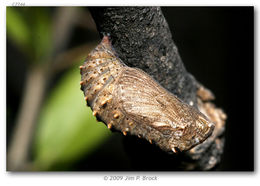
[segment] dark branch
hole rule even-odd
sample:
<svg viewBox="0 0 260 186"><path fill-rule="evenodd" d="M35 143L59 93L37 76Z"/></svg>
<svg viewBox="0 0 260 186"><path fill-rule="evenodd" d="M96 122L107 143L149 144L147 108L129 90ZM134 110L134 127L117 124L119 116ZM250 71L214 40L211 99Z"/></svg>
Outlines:
<svg viewBox="0 0 260 186"><path fill-rule="evenodd" d="M137 67L147 72L163 86L187 103L191 101L196 104L196 92L197 84L194 78L186 71L179 54L177 48L172 39L172 36L167 23L159 7L118 7L116 8L90 8L91 13L95 21L101 37L102 38L104 34L110 34L113 46L115 49L119 57L123 62L132 67Z"/></svg>
<svg viewBox="0 0 260 186"><path fill-rule="evenodd" d="M186 71L179 54L177 48L172 39L172 36L167 23L159 7L118 7L114 8L106 7L104 8L100 7L96 8L92 7L90 10L99 31L101 38L105 35L109 34L112 40L112 44L119 58L129 66L139 68L147 72L163 86L188 104L192 101L195 105L208 116L216 125L215 129L211 137L201 144L187 152L176 155L169 155L164 153L158 148L149 144L145 141L135 139L135 137L125 137L126 150L133 161L133 165L136 170L208 170L214 168L219 162L223 150L224 138L222 135L225 128L225 123L226 115L219 109L209 102L214 97L211 93L201 85Z"/></svg>

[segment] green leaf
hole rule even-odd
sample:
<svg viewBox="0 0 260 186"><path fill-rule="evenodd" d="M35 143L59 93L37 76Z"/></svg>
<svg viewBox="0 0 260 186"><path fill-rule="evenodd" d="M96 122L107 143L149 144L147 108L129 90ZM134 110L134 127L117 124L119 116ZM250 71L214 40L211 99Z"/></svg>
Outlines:
<svg viewBox="0 0 260 186"><path fill-rule="evenodd" d="M50 57L52 50L52 22L51 18L52 18L50 13L51 9L43 7L7 7L7 35L17 46L28 58L30 63L37 63L48 62L47 58Z"/></svg>
<svg viewBox="0 0 260 186"><path fill-rule="evenodd" d="M110 136L111 132L107 129L105 125L96 121L89 107L86 107L84 97L79 85L80 78L79 69L75 69L60 80L60 83L55 87L43 108L40 117L36 134L34 146L34 153L35 155L34 164L37 170L51 170L51 168L60 165L66 165L64 167L70 164L84 155L86 157L90 154Z"/></svg>
<svg viewBox="0 0 260 186"><path fill-rule="evenodd" d="M30 37L30 31L25 19L24 18L21 13L21 12L18 11L17 8L11 7L7 7L6 16L7 35L11 39L18 45L22 48L24 47L27 48L29 47Z"/></svg>
<svg viewBox="0 0 260 186"><path fill-rule="evenodd" d="M30 22L30 25L32 25L31 34L31 44L33 48L34 52L34 61L42 62L46 62L44 58L49 57L49 56L52 50L52 27L51 23L52 23L50 15L50 9L41 7L42 8L36 7L38 8L34 8L30 9L30 15L33 17L28 18Z"/></svg>

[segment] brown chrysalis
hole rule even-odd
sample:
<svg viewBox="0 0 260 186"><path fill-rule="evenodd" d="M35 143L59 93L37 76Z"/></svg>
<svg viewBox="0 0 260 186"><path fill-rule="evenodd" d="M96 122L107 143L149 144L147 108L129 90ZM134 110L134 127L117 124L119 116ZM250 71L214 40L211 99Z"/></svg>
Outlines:
<svg viewBox="0 0 260 186"><path fill-rule="evenodd" d="M177 152L177 148L181 151L188 150L208 138L212 133L215 125L204 115L195 108L185 103L161 86L151 77L140 69L127 67L117 56L110 43L108 36L104 36L102 41L88 56L83 66L80 66L81 72L81 89L84 91L85 99L93 111L93 115L105 123L109 129L113 128L121 132L125 135L129 134L144 138L151 143L155 143L163 150Z"/></svg>

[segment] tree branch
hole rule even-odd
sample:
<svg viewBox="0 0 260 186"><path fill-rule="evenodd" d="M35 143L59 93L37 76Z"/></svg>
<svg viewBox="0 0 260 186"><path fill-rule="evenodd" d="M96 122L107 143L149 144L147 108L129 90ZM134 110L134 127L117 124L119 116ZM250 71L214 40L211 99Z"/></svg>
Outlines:
<svg viewBox="0 0 260 186"><path fill-rule="evenodd" d="M163 154L154 146L148 145L140 140L136 141L136 138L130 137L126 137L126 150L133 160L133 163L138 170L153 170L157 161L160 170L208 170L213 168L219 163L223 148L224 139L222 135L224 130L226 117L223 111L217 108L209 101L214 98L213 94L196 81L191 74L186 71L176 46L172 40L172 36L167 23L159 7L117 7L113 8L109 7L100 7L96 8L92 7L90 11L95 21L96 25L101 37L105 34L109 34L112 40L112 44L119 58L129 66L139 68L145 71L160 83L164 87L187 103L196 107L202 112L208 116L212 121L216 123L216 128L211 137L201 144L185 153L181 153L176 156ZM150 167L151 162L155 163ZM136 155L137 149L139 153Z"/></svg>
<svg viewBox="0 0 260 186"><path fill-rule="evenodd" d="M159 7L119 7L117 8L90 8L91 13L95 21L101 37L105 34L110 34L113 46L115 49L119 57L129 66L139 68L147 72L163 86L183 100L188 103L191 101L196 104L196 93L197 81L186 71L179 54L177 48L172 39L172 36L167 23Z"/></svg>
<svg viewBox="0 0 260 186"><path fill-rule="evenodd" d="M28 155L28 151L31 141L36 120L39 112L43 97L46 84L45 75L45 71L41 67L37 66L31 69L28 73L26 81L26 86L24 90L22 102L13 136L8 153L7 170L15 171L22 170L25 168L24 166L27 161Z"/></svg>

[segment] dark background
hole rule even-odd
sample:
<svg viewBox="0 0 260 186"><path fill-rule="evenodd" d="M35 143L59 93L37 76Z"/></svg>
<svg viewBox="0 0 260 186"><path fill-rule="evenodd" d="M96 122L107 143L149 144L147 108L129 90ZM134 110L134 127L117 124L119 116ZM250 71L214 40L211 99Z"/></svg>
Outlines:
<svg viewBox="0 0 260 186"><path fill-rule="evenodd" d="M179 49L180 54L187 69L190 72L203 84L212 91L216 96L215 102L217 106L223 108L228 117L226 124L225 140L226 140L222 161L218 170L254 170L254 11L253 7L221 7L205 8L163 8L163 11L172 32L174 40Z"/></svg>
<svg viewBox="0 0 260 186"><path fill-rule="evenodd" d="M162 9L171 30L173 38L178 48L183 61L188 71L199 81L213 92L216 97L214 103L225 111L228 117L226 124L225 139L225 147L221 162L215 170L236 171L254 171L254 11L253 7L163 7ZM157 160L152 158L158 157L153 154L149 157L143 157L138 145L133 147L133 141L130 136L126 138L115 132L112 137L89 157L80 160L74 164L71 170L171 170L167 164L167 158L165 160ZM8 113L7 118L8 126L7 130L9 138L12 132L14 119L17 113L21 97L21 94L14 93L22 91L26 69L23 62L23 56L19 56L19 52L7 41L8 56L7 63L7 98L8 110L13 111ZM91 34L87 37L85 31L81 28L76 28L70 42L70 47L75 46L87 40L91 39ZM21 77L13 86L12 77L17 75ZM129 158L129 154L136 155L134 159ZM14 61L19 58L19 63ZM13 66L18 68L11 68Z"/></svg>

